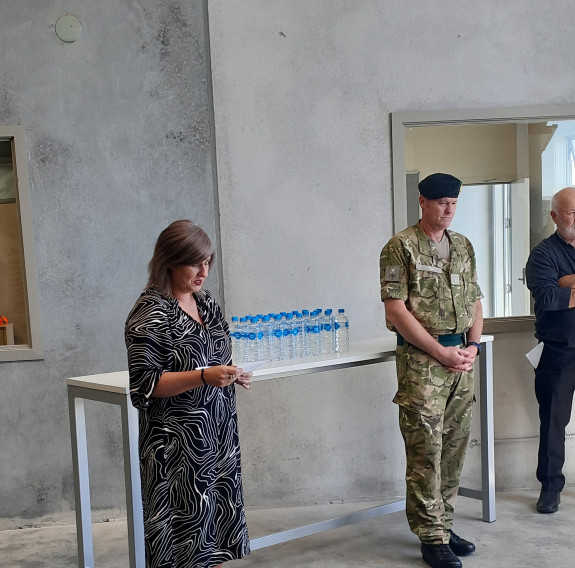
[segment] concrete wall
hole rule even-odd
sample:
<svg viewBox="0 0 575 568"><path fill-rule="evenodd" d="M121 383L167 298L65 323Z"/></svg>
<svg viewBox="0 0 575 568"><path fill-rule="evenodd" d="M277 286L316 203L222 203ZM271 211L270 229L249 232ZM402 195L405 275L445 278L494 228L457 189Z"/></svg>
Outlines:
<svg viewBox="0 0 575 568"><path fill-rule="evenodd" d="M0 124L21 124L25 126L29 166L45 360L35 362L0 363L0 440L1 518L48 516L73 508L73 486L65 378L127 368L123 335L124 319L146 282L148 264L156 237L166 225L177 218L192 218L216 238L217 224L212 167L213 141L211 131L202 0L99 0L44 1L20 0L3 4L0 22ZM112 508L123 502L119 413L114 407L87 404L94 508ZM76 43L65 44L55 35L55 22L68 12L79 17L83 32ZM209 287L218 294L221 281L214 270Z"/></svg>
<svg viewBox="0 0 575 568"><path fill-rule="evenodd" d="M338 1L248 0L236 3L215 0L209 6L225 290L229 315L308 307L346 307L355 340L385 334L384 313L379 298L378 254L392 232L390 113L397 111L571 103L575 77L569 64L573 47L565 5L455 1L435 3L360 0L353 2ZM337 497L355 499L389 495L402 490L403 460L392 399L395 382L393 364L258 384L239 397L248 504L268 505L296 502L327 502ZM534 474L538 421L532 386L534 374L523 354L535 343L531 332L498 334L495 344L497 486L502 489L537 486ZM468 486L478 480L479 431L476 423L464 475ZM575 455L570 455L565 471L574 481Z"/></svg>
<svg viewBox="0 0 575 568"><path fill-rule="evenodd" d="M392 231L390 112L411 109L438 109L568 103L575 84L571 61L575 41L570 31L569 5L449 1L438 3L375 1L213 0L209 2L224 279L213 273L209 287L216 292L223 282L228 314L301 307L346 307L355 340L385 334L383 309L379 301L378 254ZM2 492L0 518L49 516L74 506L65 377L126 369L122 332L124 318L144 282L153 243L161 228L177 217L195 218L215 237L219 220L215 205L210 118L202 2L190 0L17 1L4 10L0 25L0 123L26 126L45 353L44 361L0 364L2 433L0 440ZM238 395L248 506L379 498L402 493L402 451L392 399L395 379L393 363L261 383ZM535 408L531 390L533 376L522 356L534 343L530 333L501 335L496 338L496 436L513 440L497 444L499 487L534 487ZM94 403L88 411L94 508L121 507L123 487L118 417L114 410ZM62 44L54 34L55 20L70 11L83 23L83 34L75 44ZM466 480L477 480L478 444L473 442L465 472ZM575 457L571 454L567 470L573 473Z"/></svg>

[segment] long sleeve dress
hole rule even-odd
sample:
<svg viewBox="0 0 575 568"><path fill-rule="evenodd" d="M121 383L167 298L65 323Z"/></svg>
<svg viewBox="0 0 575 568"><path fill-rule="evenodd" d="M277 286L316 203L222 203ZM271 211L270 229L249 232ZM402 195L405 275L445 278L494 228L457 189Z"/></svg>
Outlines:
<svg viewBox="0 0 575 568"><path fill-rule="evenodd" d="M180 308L176 299L164 297L154 286L143 291L127 318L125 332L129 369L131 402L139 410L139 452L143 502L147 568L208 568L249 554L249 541L243 503L239 440L234 385L222 388L202 386L172 397L158 398L150 396L163 371L187 371L203 367L231 364L231 348L228 327L218 305L208 291L195 295L203 326Z"/></svg>

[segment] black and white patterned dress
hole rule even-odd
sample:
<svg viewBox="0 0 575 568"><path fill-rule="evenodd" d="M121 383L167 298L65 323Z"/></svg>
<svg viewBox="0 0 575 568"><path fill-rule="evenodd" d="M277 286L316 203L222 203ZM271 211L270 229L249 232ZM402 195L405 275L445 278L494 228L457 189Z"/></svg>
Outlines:
<svg viewBox="0 0 575 568"><path fill-rule="evenodd" d="M180 308L176 299L166 297L153 287L144 291L127 317L125 333L129 366L131 402L139 411L139 452L143 502L147 568L208 568L249 554L249 541L243 503L239 442L234 385L222 388L202 386L172 397L156 398L151 395L163 371L187 371L206 366L227 365L231 360L231 346L228 327L218 305L208 291L195 296L203 325L197 322Z"/></svg>

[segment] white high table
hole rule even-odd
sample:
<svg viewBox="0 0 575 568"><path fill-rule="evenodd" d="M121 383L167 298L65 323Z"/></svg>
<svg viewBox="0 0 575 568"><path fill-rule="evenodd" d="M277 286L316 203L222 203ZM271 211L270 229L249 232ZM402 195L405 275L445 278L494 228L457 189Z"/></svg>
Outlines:
<svg viewBox="0 0 575 568"><path fill-rule="evenodd" d="M84 399L119 405L121 409L130 568L145 568L143 519L138 454L138 412L130 403L128 371L67 378L74 476L79 568L94 568L94 560ZM493 336L481 336L483 349L480 358L479 388L480 400L482 485L480 490L459 488L460 495L482 500L482 519L487 522L495 522L495 481L493 415L493 361L492 348ZM352 342L350 351L344 354L332 354L311 358L270 363L254 372L252 383L265 380L390 361L395 359L396 337L391 335L380 339ZM251 540L251 549L254 550L405 509L405 499L384 505L373 507L340 517L280 532Z"/></svg>

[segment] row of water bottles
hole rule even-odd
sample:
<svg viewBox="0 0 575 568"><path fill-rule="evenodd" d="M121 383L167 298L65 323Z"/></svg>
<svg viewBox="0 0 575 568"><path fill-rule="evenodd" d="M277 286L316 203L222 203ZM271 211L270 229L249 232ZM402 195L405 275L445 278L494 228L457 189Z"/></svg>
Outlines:
<svg viewBox="0 0 575 568"><path fill-rule="evenodd" d="M231 318L230 331L232 341L233 363L238 364L248 361L268 360L273 361L301 358L336 352L345 352L349 350L349 322L344 309L339 309L336 315L329 309L317 309L311 312L307 310L289 312L273 313L265 315L247 316L239 318L235 316Z"/></svg>

